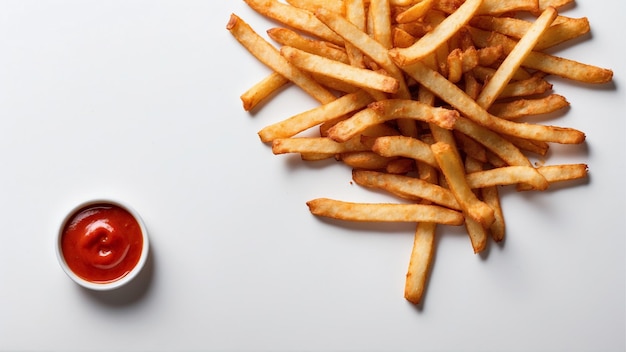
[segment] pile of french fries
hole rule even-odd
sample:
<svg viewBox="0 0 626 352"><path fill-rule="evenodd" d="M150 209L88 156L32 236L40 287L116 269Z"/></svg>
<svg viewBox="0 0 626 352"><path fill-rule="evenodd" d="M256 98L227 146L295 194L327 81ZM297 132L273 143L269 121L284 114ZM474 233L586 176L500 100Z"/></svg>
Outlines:
<svg viewBox="0 0 626 352"><path fill-rule="evenodd" d="M613 71L560 57L545 51L564 42L585 35L590 29L587 18L571 18L559 14L558 9L572 4L573 0L324 0L243 0L256 12L274 21L279 26L266 31L274 44L265 39L234 13L226 28L257 59L272 69L272 73L240 96L246 111L256 108L285 85L295 84L319 102L319 106L263 128L259 133L261 141L271 143L273 154L299 153L304 160L337 159L352 168L352 179L360 186L386 191L399 198L397 203L359 203L323 198L306 202L314 215L352 221L395 222L416 222L414 243L406 277L405 299L417 304L422 298L432 262L437 225L465 226L474 252L483 252L489 239L502 242L506 233L498 186L513 185L520 191L544 190L554 183L587 177L587 164L533 165L528 157L545 157L551 143L576 144L584 142L586 134L575 129L535 123L532 118L539 115L545 120L570 104L565 98L552 92L548 76L558 76L584 83L600 84L612 81ZM320 137L301 137L300 132L318 128Z"/></svg>

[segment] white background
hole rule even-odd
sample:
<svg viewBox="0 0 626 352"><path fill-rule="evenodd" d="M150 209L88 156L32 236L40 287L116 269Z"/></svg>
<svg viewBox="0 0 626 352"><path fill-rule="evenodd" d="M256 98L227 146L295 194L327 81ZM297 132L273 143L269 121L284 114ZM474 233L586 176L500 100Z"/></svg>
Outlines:
<svg viewBox="0 0 626 352"><path fill-rule="evenodd" d="M475 255L463 230L441 227L435 262L423 306L415 307L403 299L404 278L412 245L413 225L348 224L314 218L304 204L309 198L328 197L356 201L396 200L350 183L350 170L335 162L303 163L296 155L274 156L255 134L264 126L316 105L296 88L286 89L254 115L243 111L238 95L270 72L243 50L224 27L233 11L262 33L272 25L238 1L60 1L0 0L0 350L275 351L288 350L353 351L623 351L625 347L625 181L624 2L580 0L563 14L574 17L589 16L593 32L557 54L615 70L614 83L601 86L583 85L552 78L555 92L567 96L572 108L563 116L548 123L585 130L588 140L581 146L553 146L546 163L589 163L590 179L541 193L501 192L508 229L504 245L491 245L486 255ZM153 252L147 269L137 282L115 293L93 293L76 286L61 270L54 255L55 234L64 214L78 203L95 197L113 197L128 203L141 213L150 232Z"/></svg>

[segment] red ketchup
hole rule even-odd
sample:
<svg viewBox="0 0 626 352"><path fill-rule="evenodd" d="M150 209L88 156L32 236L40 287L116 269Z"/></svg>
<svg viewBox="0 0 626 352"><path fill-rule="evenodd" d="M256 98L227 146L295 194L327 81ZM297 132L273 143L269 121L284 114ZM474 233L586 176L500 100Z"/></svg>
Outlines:
<svg viewBox="0 0 626 352"><path fill-rule="evenodd" d="M62 233L61 244L62 254L69 268L78 276L85 280L95 283L109 283L120 279L127 275L138 263L143 249L143 240L141 227L132 214L117 205L101 203L89 205L75 212L73 216L67 220Z"/></svg>

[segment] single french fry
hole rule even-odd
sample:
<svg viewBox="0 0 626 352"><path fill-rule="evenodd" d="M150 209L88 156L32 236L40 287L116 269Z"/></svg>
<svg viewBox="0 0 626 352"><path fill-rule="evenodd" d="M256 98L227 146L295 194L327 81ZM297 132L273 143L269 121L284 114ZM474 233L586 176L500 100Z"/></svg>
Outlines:
<svg viewBox="0 0 626 352"><path fill-rule="evenodd" d="M375 203L358 203L348 202L324 198L319 198L306 202L312 214L332 218L343 220L367 222L429 222L450 225L462 225L464 218L460 212L433 205L411 204Z"/></svg>
<svg viewBox="0 0 626 352"><path fill-rule="evenodd" d="M404 297L412 303L419 304L423 298L426 284L434 256L434 248L436 228L436 223L428 222L419 222L414 235L414 240L405 282L405 286Z"/></svg>
<svg viewBox="0 0 626 352"><path fill-rule="evenodd" d="M522 97L536 95L540 95L545 93L552 89L553 85L541 77L537 75L525 80L510 82L504 88L500 94L498 98L505 98Z"/></svg>
<svg viewBox="0 0 626 352"><path fill-rule="evenodd" d="M261 62L291 81L320 102L325 103L335 100L336 98L331 92L327 90L309 76L298 69L281 56L278 50L254 31L246 22L234 14L232 14L226 28L247 50Z"/></svg>
<svg viewBox="0 0 626 352"><path fill-rule="evenodd" d="M478 142L472 138L457 130L456 129L453 133L458 149L468 156L478 161L485 163L489 160L487 160L486 150L483 145Z"/></svg>
<svg viewBox="0 0 626 352"><path fill-rule="evenodd" d="M587 177L588 167L586 164L562 164L564 165L559 165L543 166L538 168L538 171L547 179L549 183L553 183L581 179Z"/></svg>
<svg viewBox="0 0 626 352"><path fill-rule="evenodd" d="M390 161L387 165L385 170L388 174L403 175L414 170L415 168L415 160L407 158L399 158Z"/></svg>
<svg viewBox="0 0 626 352"><path fill-rule="evenodd" d="M347 94L331 102L306 111L293 116L287 119L265 127L258 133L263 142L269 142L275 139L291 137L307 129L320 124L340 117L367 106L373 100L371 96L364 91L360 91L352 94Z"/></svg>
<svg viewBox="0 0 626 352"><path fill-rule="evenodd" d="M474 253L482 252L486 247L488 236L487 228L477 221L469 217L465 217L465 226L469 236ZM483 167L483 163L469 156L465 157L465 172L468 174L475 172L482 171ZM480 199L481 194L479 189L473 191L477 198ZM494 212L494 223L495 221L495 210ZM494 224L492 223L489 227L490 227Z"/></svg>
<svg viewBox="0 0 626 352"><path fill-rule="evenodd" d="M393 46L396 47L405 48L411 46L416 40L416 38L405 30L398 26L394 26L392 29L392 36Z"/></svg>
<svg viewBox="0 0 626 352"><path fill-rule="evenodd" d="M483 201L491 207L494 211L494 221L489 228L489 230L494 241L498 242L502 242L505 236L506 229L506 225L500 199L499 191L496 185L491 187L485 187L480 190L481 192Z"/></svg>
<svg viewBox="0 0 626 352"><path fill-rule="evenodd" d="M369 151L357 151L355 152L350 152L342 153L337 156L337 160L342 161L346 165L350 167L358 169L373 170L381 170L386 169L390 162L398 158L391 158L385 157L373 152Z"/></svg>
<svg viewBox="0 0 626 352"><path fill-rule="evenodd" d="M340 122L328 130L328 136L337 141L345 141L353 137L370 126L378 124L401 117L405 119L414 119L439 125L449 129L453 127L458 115L457 111L440 108L435 108L415 101L407 100L384 100L386 101L375 102L369 105L369 107L356 113L351 117ZM397 109L390 107L396 102L404 102L399 104L404 106Z"/></svg>
<svg viewBox="0 0 626 352"><path fill-rule="evenodd" d="M392 48L391 23L391 17L389 0L370 0L370 14L372 15L373 35L374 39L387 49Z"/></svg>
<svg viewBox="0 0 626 352"><path fill-rule="evenodd" d="M329 59L345 63L349 63L349 59L345 49L329 42L307 38L292 30L285 28L272 28L266 31L269 37L278 43L284 46L290 46L312 54L325 57Z"/></svg>
<svg viewBox="0 0 626 352"><path fill-rule="evenodd" d="M515 146L521 150L531 152L542 156L546 155L549 149L549 144L545 142L531 140L510 136L503 135L503 138L511 142Z"/></svg>
<svg viewBox="0 0 626 352"><path fill-rule="evenodd" d="M399 82L392 77L369 70L353 66L312 54L287 46L283 46L280 50L281 54L291 63L297 67L308 72L312 72L344 81L359 87L383 91L389 93L397 93Z"/></svg>
<svg viewBox="0 0 626 352"><path fill-rule="evenodd" d="M419 20L426 15L426 13L433 7L434 0L423 0L416 3L410 7L406 9L397 15L396 14L395 21L398 23L407 23Z"/></svg>
<svg viewBox="0 0 626 352"><path fill-rule="evenodd" d="M331 1L325 0L286 0L287 3L295 7L296 7L313 12L318 8L322 7L339 14L344 14L344 0L335 0Z"/></svg>
<svg viewBox="0 0 626 352"><path fill-rule="evenodd" d="M419 201L426 200L435 204L456 210L461 210L460 206L453 194L447 189L438 185L418 178L402 175L396 175L376 171L364 170L353 170L352 176L354 181L358 184L365 187L384 190L401 198L414 201Z"/></svg>
<svg viewBox="0 0 626 352"><path fill-rule="evenodd" d="M505 13L509 13L521 11L536 12L540 9L537 0L510 0L506 1L496 0L484 0L482 4L477 13L481 14L500 15Z"/></svg>
<svg viewBox="0 0 626 352"><path fill-rule="evenodd" d="M351 23L359 29L364 32L366 28L366 22L365 5L364 0L345 0L344 3L346 20ZM344 44L348 55L350 63L354 66L359 67L365 67L365 58L363 52L350 43L349 42Z"/></svg>
<svg viewBox="0 0 626 352"><path fill-rule="evenodd" d="M488 111L491 114L507 120L514 120L529 116L549 113L554 112L569 106L569 102L563 96L556 94L551 94L542 98L530 99L519 99L508 102L496 103L491 106Z"/></svg>
<svg viewBox="0 0 626 352"><path fill-rule="evenodd" d="M464 90L467 95L471 98L475 100L478 96L479 95L482 88L482 86L475 77L473 73L472 72L468 72L464 74L465 85Z"/></svg>
<svg viewBox="0 0 626 352"><path fill-rule="evenodd" d="M290 80L275 72L273 72L254 85L241 95L240 97L245 111L249 111L255 108L259 104L281 88L288 84Z"/></svg>
<svg viewBox="0 0 626 352"><path fill-rule="evenodd" d="M466 181L470 188L481 188L500 185L528 184L533 186L536 190L544 190L548 188L549 182L538 170L532 167L522 166L507 166L493 169L470 173L466 175Z"/></svg>
<svg viewBox="0 0 626 352"><path fill-rule="evenodd" d="M539 7L539 11L543 11L544 10L548 7L560 8L569 4L574 3L574 0L538 0Z"/></svg>
<svg viewBox="0 0 626 352"><path fill-rule="evenodd" d="M439 167L430 148L429 144L415 138L406 136L385 136L376 138L375 142L371 149L378 154L385 157L398 157L400 156L409 158L426 163L427 164L434 167Z"/></svg>
<svg viewBox="0 0 626 352"><path fill-rule="evenodd" d="M478 66L488 67L496 63L503 56L504 50L502 46L492 46L483 48L477 50L478 62ZM515 73L517 75L519 71ZM513 77L516 78L520 77Z"/></svg>
<svg viewBox="0 0 626 352"><path fill-rule="evenodd" d="M484 67L479 65L475 67L472 71L476 78L483 82L487 82L492 78L496 71L496 69L489 67ZM513 81L526 80L531 78L532 74L530 73L522 67L517 70L512 78Z"/></svg>
<svg viewBox="0 0 626 352"><path fill-rule="evenodd" d="M397 118L413 119L434 124L442 128L450 130L454 127L456 119L460 116L457 111L443 108L436 108L418 101L403 99L389 99L387 100L374 102L368 105L369 108L384 116L388 119L399 119Z"/></svg>
<svg viewBox="0 0 626 352"><path fill-rule="evenodd" d="M474 47L470 47L470 48L463 50L459 48L455 49L449 54L447 59L448 71L448 80L454 83L459 82L463 76L463 74L471 70L477 66L479 62L478 53Z"/></svg>

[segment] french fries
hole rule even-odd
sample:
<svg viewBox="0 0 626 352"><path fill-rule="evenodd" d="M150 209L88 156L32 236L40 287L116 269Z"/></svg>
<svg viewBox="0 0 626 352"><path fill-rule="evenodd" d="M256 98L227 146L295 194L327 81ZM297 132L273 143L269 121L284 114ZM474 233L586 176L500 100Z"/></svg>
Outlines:
<svg viewBox="0 0 626 352"><path fill-rule="evenodd" d="M267 42L239 17L232 15L226 28L249 52L274 71L241 95L244 110L249 111L293 83L317 100L321 105L265 127L258 134L262 142L271 144L273 154L297 153L306 161L334 158L352 169L352 181L362 187L386 192L398 201L383 203L359 203L328 198L318 198L305 202L312 214L344 221L417 223L405 281L404 298L415 304L422 304L439 232L447 226L465 226L474 254L483 251L490 240L500 243L505 237L506 226L499 187L514 187L518 191L543 191L553 184L587 178L587 164L532 165L530 154L547 157L550 144L579 144L585 142L586 134L576 129L526 121L540 114L543 121L566 113L570 104L565 97L552 92L551 75L587 84L603 84L612 80L612 70L557 56L543 51L588 33L590 29L588 18L571 18L558 13L560 9L574 0L349 0L335 1L311 0L244 0L256 12L275 21L278 26L266 32L276 45ZM319 136L299 137L300 132L319 129Z"/></svg>
<svg viewBox="0 0 626 352"><path fill-rule="evenodd" d="M313 214L343 220L367 222L416 222L437 223L457 226L463 224L464 219L460 212L445 208L433 205L411 204L381 203L358 203L348 202L325 198L319 198L307 202L308 207Z"/></svg>

